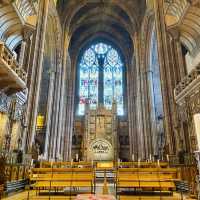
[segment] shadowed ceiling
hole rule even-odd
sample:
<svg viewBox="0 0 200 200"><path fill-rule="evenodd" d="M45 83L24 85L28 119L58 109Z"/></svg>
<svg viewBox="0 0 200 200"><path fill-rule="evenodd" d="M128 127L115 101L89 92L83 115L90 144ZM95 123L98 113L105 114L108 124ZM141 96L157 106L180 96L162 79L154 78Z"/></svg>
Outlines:
<svg viewBox="0 0 200 200"><path fill-rule="evenodd" d="M145 10L145 0L84 0L65 0L61 0L58 4L58 8L63 26L70 39L70 49L72 52L85 45L86 43L95 39L104 39L108 40L112 42L117 46L124 52L131 53L133 52L133 43L132 38L135 32L140 26Z"/></svg>

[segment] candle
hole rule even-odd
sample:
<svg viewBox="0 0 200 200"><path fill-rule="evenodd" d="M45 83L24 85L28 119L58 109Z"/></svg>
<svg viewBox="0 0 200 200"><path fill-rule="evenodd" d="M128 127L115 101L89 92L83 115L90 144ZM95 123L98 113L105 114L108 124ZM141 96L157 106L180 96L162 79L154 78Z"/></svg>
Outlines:
<svg viewBox="0 0 200 200"><path fill-rule="evenodd" d="M150 159L149 159L151 163L152 158L150 153Z"/></svg>
<svg viewBox="0 0 200 200"><path fill-rule="evenodd" d="M120 165L120 159L118 157L118 168Z"/></svg>
<svg viewBox="0 0 200 200"><path fill-rule="evenodd" d="M92 159L91 164L93 168L93 164L94 164Z"/></svg>
<svg viewBox="0 0 200 200"><path fill-rule="evenodd" d="M133 153L132 155L132 161L134 161L135 160L134 155Z"/></svg>
<svg viewBox="0 0 200 200"><path fill-rule="evenodd" d="M158 158L157 162L159 168L160 166L160 160Z"/></svg>
<svg viewBox="0 0 200 200"><path fill-rule="evenodd" d="M140 165L141 159L139 157L138 162L138 167L140 167Z"/></svg>
<svg viewBox="0 0 200 200"><path fill-rule="evenodd" d="M76 154L76 161L77 163L79 159L79 155L77 154Z"/></svg>
<svg viewBox="0 0 200 200"><path fill-rule="evenodd" d="M32 158L31 163L31 168L33 165L34 160Z"/></svg>
<svg viewBox="0 0 200 200"><path fill-rule="evenodd" d="M71 167L73 164L73 159L71 159Z"/></svg>
<svg viewBox="0 0 200 200"><path fill-rule="evenodd" d="M169 155L167 154L166 158L167 156L167 162L169 162Z"/></svg>

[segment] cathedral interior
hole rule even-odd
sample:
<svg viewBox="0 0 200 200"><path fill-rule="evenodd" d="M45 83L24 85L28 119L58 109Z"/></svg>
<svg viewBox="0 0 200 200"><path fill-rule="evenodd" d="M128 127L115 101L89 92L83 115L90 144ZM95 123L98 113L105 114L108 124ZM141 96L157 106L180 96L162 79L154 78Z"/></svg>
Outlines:
<svg viewBox="0 0 200 200"><path fill-rule="evenodd" d="M90 199L101 200L110 199L129 200L158 199L167 200L200 199L200 178L199 174L200 166L200 0L0 0L0 199L72 199L81 200Z"/></svg>

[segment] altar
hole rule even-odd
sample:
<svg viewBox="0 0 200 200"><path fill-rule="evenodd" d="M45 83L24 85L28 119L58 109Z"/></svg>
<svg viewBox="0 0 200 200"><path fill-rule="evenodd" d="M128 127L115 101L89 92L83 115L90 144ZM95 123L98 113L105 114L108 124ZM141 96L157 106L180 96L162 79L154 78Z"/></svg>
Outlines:
<svg viewBox="0 0 200 200"><path fill-rule="evenodd" d="M84 159L88 161L112 161L116 160L118 155L117 149L117 112L116 105L114 102L112 105L112 109L107 109L103 106L99 106L95 109L90 109L90 108L86 106L85 121L84 145Z"/></svg>

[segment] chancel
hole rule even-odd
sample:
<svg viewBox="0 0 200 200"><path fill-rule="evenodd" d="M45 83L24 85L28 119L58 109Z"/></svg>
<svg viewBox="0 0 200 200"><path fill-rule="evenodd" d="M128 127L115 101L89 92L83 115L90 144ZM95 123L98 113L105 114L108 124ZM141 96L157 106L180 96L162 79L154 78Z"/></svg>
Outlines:
<svg viewBox="0 0 200 200"><path fill-rule="evenodd" d="M158 199L167 200L183 200L200 199L200 182L199 178L200 162L200 35L200 0L64 0L0 0L0 199L68 199L83 200L87 199L138 200Z"/></svg>
<svg viewBox="0 0 200 200"><path fill-rule="evenodd" d="M117 113L116 104L114 101L111 108L111 110L106 109L103 105L99 106L94 110L91 110L88 105L87 109L86 107L85 121L85 125L84 148L84 159L88 161L108 161L112 162L116 160L118 158L117 145Z"/></svg>

